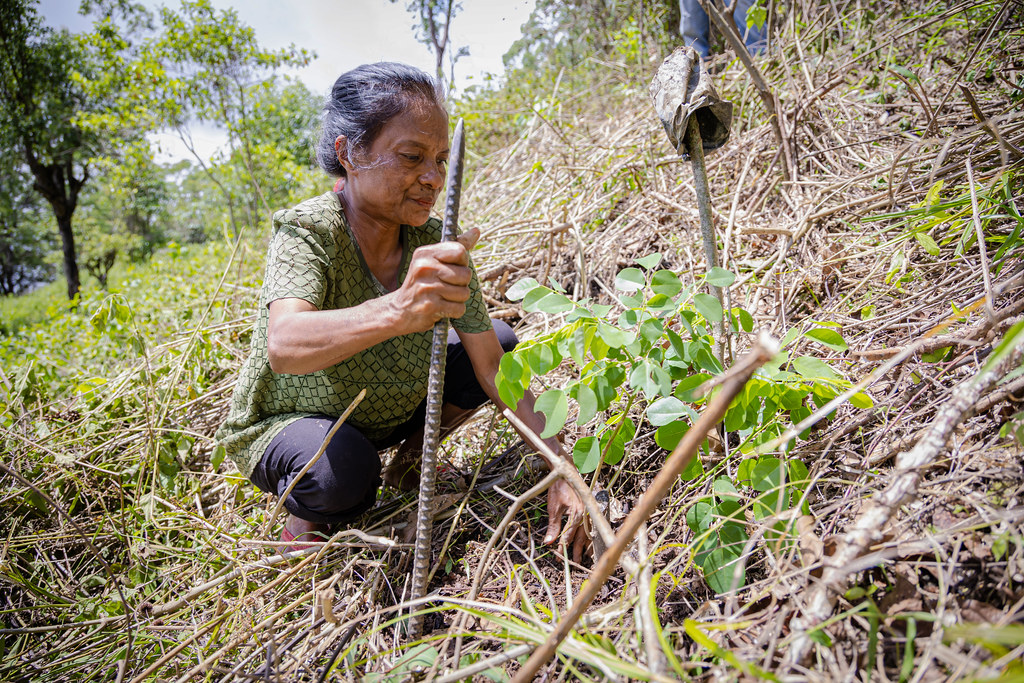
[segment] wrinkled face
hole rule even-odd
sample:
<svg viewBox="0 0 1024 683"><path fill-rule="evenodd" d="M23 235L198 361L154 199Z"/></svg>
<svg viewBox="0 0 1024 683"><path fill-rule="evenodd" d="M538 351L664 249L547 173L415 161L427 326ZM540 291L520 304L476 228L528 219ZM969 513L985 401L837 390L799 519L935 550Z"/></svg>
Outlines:
<svg viewBox="0 0 1024 683"><path fill-rule="evenodd" d="M415 102L402 113L387 122L369 148L362 152L353 150L350 161L344 154L344 146L339 147L339 158L347 171L346 196L356 211L381 222L417 226L426 222L431 209L444 186L446 178L446 167L449 151L447 115L435 103Z"/></svg>

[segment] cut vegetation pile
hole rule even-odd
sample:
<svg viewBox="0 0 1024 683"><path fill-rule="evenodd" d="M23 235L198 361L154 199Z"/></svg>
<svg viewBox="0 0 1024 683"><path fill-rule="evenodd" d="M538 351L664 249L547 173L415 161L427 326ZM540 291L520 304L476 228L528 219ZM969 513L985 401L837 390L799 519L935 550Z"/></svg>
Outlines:
<svg viewBox="0 0 1024 683"><path fill-rule="evenodd" d="M815 680L951 680L1021 676L1024 636L1024 479L1020 441L1024 427L1024 219L1020 214L1024 139L1024 11L1019 3L933 4L908 17L901 6L844 4L797 8L779 19L777 47L754 60L777 103L782 146L742 63L716 61L717 90L737 107L732 139L707 159L723 273L704 264L690 167L669 149L645 88L661 57L594 66L609 76L587 93L554 84L514 145L470 162L462 224L480 226L484 237L474 256L493 315L518 326L520 369L538 394L552 388L551 412L566 406L566 438L614 531L647 488L690 419L705 406L691 390L716 371L719 353L729 368L761 330L784 342L784 354L764 368L648 522L625 564L614 573L582 621L561 646L549 678L661 680L794 677ZM409 576L415 495L382 490L378 507L316 551L282 557L267 524L273 504L219 460L210 438L224 414L256 299L250 287L221 287L194 330L151 350L93 395L44 401L16 387L21 373L4 374L10 419L3 426L0 678L7 680L454 680L511 677L578 592L590 571L542 544L545 497L525 495L543 474L500 416L487 410L445 446L455 473L442 477L434 534L436 563L425 640L410 643L396 626ZM722 285L731 329L724 351L704 281ZM604 400L594 372L624 367ZM179 389L201 367L210 376L196 396ZM110 306L110 326L131 317Z"/></svg>

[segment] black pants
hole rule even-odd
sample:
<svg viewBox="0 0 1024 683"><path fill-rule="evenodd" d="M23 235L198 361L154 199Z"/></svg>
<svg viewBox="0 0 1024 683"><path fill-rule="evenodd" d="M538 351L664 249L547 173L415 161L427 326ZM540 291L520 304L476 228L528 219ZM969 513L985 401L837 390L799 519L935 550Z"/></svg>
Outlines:
<svg viewBox="0 0 1024 683"><path fill-rule="evenodd" d="M296 485L285 501L285 508L295 516L311 522L334 524L351 521L373 507L381 482L380 451L400 443L423 427L426 409L425 399L409 419L382 439L371 441L356 428L346 423L335 433L325 452ZM327 416L312 416L299 419L282 430L272 441L252 473L251 480L261 490L280 496L318 450L337 418ZM449 330L443 401L464 409L476 409L489 399L476 379L471 362L454 329ZM506 323L494 319L493 325L503 350L510 351L518 344L515 334Z"/></svg>

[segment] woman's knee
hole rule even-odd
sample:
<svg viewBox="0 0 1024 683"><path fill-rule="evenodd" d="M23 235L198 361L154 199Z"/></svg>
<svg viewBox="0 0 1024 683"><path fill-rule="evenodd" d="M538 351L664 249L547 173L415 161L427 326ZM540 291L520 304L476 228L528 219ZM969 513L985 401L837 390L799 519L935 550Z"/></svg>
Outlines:
<svg viewBox="0 0 1024 683"><path fill-rule="evenodd" d="M359 433L359 439L346 439L336 444L333 439L320 459L311 467L297 484L292 495L301 506L325 518L343 517L347 513L366 506L367 500L372 505L381 482L381 462L376 448Z"/></svg>
<svg viewBox="0 0 1024 683"><path fill-rule="evenodd" d="M518 339L511 326L502 320L492 319L492 325L502 348L505 352L509 352L513 350L518 343Z"/></svg>
<svg viewBox="0 0 1024 683"><path fill-rule="evenodd" d="M335 419L325 417L303 418L288 426L272 442L253 475L253 482L261 488L281 496L288 492L284 507L295 516L318 523L335 523L356 516L373 505L380 482L381 463L376 448L360 431L349 425L342 425L332 438L322 456L304 472L306 466L318 451Z"/></svg>

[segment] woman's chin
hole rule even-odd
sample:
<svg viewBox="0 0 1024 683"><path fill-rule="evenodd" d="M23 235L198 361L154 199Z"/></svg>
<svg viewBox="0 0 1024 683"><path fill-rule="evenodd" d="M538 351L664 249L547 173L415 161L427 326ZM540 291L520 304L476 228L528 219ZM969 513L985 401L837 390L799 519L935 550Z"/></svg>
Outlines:
<svg viewBox="0 0 1024 683"><path fill-rule="evenodd" d="M421 205L419 208L408 212L403 222L411 226L419 226L427 222L430 216L430 207L423 208Z"/></svg>

